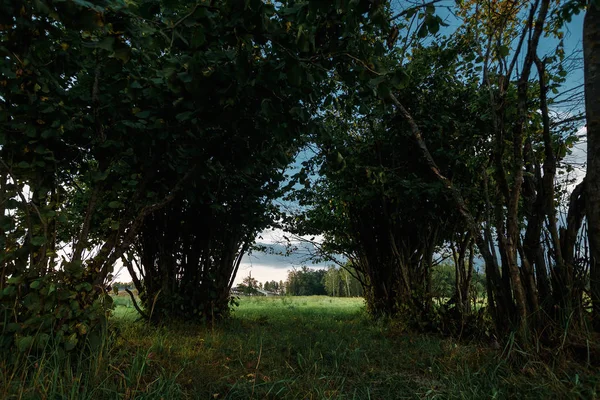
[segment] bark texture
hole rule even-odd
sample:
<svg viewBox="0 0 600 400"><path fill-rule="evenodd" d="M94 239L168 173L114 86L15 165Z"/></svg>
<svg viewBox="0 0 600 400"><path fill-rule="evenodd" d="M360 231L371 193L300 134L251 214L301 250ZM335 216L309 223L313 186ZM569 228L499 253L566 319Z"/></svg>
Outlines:
<svg viewBox="0 0 600 400"><path fill-rule="evenodd" d="M587 130L587 163L586 186L586 211L588 223L588 236L590 252L590 286L593 309L593 316L595 329L600 331L600 4L592 2L589 6L584 20L583 37L585 94Z"/></svg>

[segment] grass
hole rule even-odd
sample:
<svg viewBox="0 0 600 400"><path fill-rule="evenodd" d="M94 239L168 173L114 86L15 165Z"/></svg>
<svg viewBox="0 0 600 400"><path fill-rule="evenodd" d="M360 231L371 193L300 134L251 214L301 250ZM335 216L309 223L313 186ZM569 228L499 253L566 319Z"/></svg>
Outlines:
<svg viewBox="0 0 600 400"><path fill-rule="evenodd" d="M525 358L518 366L499 358L501 353L482 343L465 344L431 335L410 334L390 323L372 321L364 312L362 299L318 297L260 297L242 298L231 319L215 326L187 324L153 327L137 321L135 310L125 305L116 307L112 321L118 333L109 339L103 353L82 361L68 372L52 372L60 367L50 354L45 358L48 367L38 368L37 379L30 372L17 379L2 371L0 382L9 390L0 391L0 398L11 399L288 399L404 399L563 398L597 398L598 372L580 365L574 368L551 367Z"/></svg>

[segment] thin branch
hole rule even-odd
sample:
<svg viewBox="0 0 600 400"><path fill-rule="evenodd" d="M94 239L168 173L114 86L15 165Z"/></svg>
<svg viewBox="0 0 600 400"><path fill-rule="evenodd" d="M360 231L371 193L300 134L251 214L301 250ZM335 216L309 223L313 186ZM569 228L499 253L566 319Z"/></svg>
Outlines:
<svg viewBox="0 0 600 400"><path fill-rule="evenodd" d="M150 319L148 315L140 308L135 299L134 295L129 288L125 288L125 290L130 296L132 300L132 303L134 307L138 312L144 319L148 320Z"/></svg>
<svg viewBox="0 0 600 400"><path fill-rule="evenodd" d="M581 115L568 118L564 119L554 122L549 126L553 128L566 124L573 122L581 121L586 119L585 115L581 113Z"/></svg>
<svg viewBox="0 0 600 400"><path fill-rule="evenodd" d="M442 1L443 0L433 0L431 1L423 4L408 8L393 16L389 19L389 23L405 15L414 10L416 10L420 8L429 7L427 6L433 5Z"/></svg>
<svg viewBox="0 0 600 400"><path fill-rule="evenodd" d="M99 254L104 250L104 255L97 260L101 263L100 272L95 281L96 284L100 284L108 274L108 268L114 264L128 249L138 233L146 216L164 207L171 202L195 172L197 168L193 167L177 183L166 197L162 200L156 203L144 207L133 220L123 239L119 245L115 247L113 242L107 248L103 248ZM105 254L110 254L106 260L102 260ZM111 255L111 250L113 250Z"/></svg>
<svg viewBox="0 0 600 400"><path fill-rule="evenodd" d="M77 243L74 250L72 260L75 262L81 261L82 252L85 248L91 224L92 216L96 211L95 207L99 197L100 187L98 184L93 190L87 206L83 224Z"/></svg>
<svg viewBox="0 0 600 400"><path fill-rule="evenodd" d="M367 65L369 64L367 64L362 60L348 53L340 53L340 55L343 55L348 57L358 62L359 63L366 69L372 73L376 75L381 76L386 75L375 71Z"/></svg>
<svg viewBox="0 0 600 400"><path fill-rule="evenodd" d="M28 234L30 241L32 238L32 234L33 226L30 213L27 205L31 205L34 209L44 229L44 233L46 234L47 228L45 223L37 206L32 202L28 202L20 189L19 189L18 194L21 200L25 205L26 218L28 221L29 228L28 230ZM1 157L0 162L5 168L8 174L14 182L17 186L17 180L13 174L11 169L5 162Z"/></svg>

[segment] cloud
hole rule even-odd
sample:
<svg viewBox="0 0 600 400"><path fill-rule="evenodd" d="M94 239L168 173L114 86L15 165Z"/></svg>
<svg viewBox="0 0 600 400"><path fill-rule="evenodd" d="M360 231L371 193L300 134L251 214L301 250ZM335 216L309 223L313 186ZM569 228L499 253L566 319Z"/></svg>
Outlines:
<svg viewBox="0 0 600 400"><path fill-rule="evenodd" d="M267 229L261 232L256 238L257 242L260 242L266 244L281 244L290 243L295 244L304 243L310 241L317 243L322 243L324 239L323 235L309 236L310 235L302 236L297 236L290 234L290 233L278 228L273 228L271 229Z"/></svg>
<svg viewBox="0 0 600 400"><path fill-rule="evenodd" d="M288 273L295 268L288 265L283 268L275 268L270 265L261 264L257 263L249 264L242 262L234 281L234 285L241 283L244 278L251 274L257 281L262 282L270 281L274 280L278 282L287 280ZM322 269L327 267L323 265L307 265L307 267L314 269Z"/></svg>
<svg viewBox="0 0 600 400"><path fill-rule="evenodd" d="M558 172L559 172L558 179L560 184L566 184L567 192L571 193L575 186L582 181L586 174L587 150L587 139L586 141L587 130L585 126L583 126L578 129L576 135L581 138L580 141L575 144L571 150L571 153L566 156L562 162L563 166L559 167ZM567 171L567 166L573 167L572 171Z"/></svg>
<svg viewBox="0 0 600 400"><path fill-rule="evenodd" d="M317 265L326 266L331 263L325 262L313 263L311 259L311 255L316 253L316 249L313 244L304 242L291 242L292 248L288 255L286 245L282 243L271 243L259 241L255 245L266 247L265 251L254 251L249 255L245 255L241 262L251 264L256 263L264 266L268 266L272 268L283 268L306 265Z"/></svg>

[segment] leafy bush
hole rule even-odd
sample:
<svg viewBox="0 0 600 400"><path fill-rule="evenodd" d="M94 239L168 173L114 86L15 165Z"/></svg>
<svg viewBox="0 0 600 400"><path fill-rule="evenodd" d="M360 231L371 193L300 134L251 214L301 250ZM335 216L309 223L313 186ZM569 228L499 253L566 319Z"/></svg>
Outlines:
<svg viewBox="0 0 600 400"><path fill-rule="evenodd" d="M102 332L106 327L108 313L112 306L112 300L102 287L94 287L83 277L83 269L75 265L71 265L64 270L41 277L16 276L10 277L0 292L0 349L4 350L12 348L28 353L42 351L51 341L62 353L81 349L87 341L92 348L100 345Z"/></svg>

